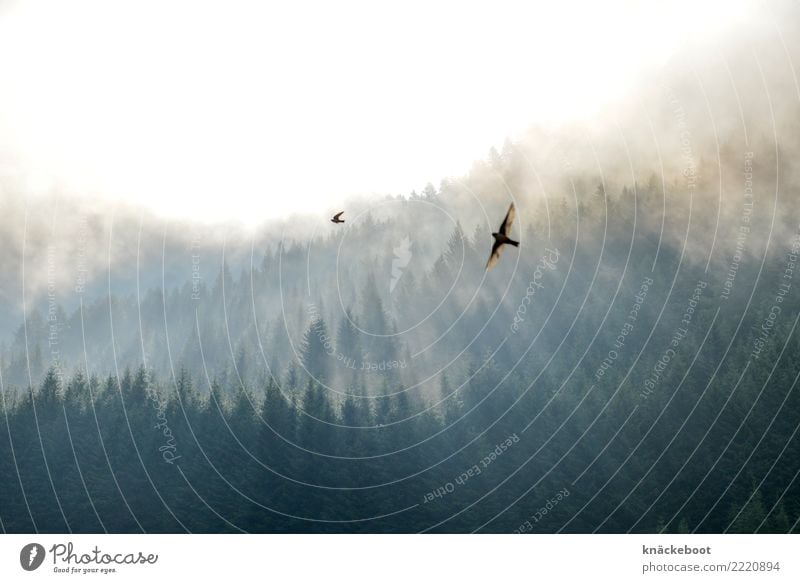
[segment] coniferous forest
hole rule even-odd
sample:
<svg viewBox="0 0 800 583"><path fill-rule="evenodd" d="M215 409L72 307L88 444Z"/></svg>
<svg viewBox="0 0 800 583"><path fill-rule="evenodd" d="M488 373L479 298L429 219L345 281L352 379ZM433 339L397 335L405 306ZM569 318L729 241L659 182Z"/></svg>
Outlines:
<svg viewBox="0 0 800 583"><path fill-rule="evenodd" d="M227 264L197 293L190 283L168 291L100 299L54 317L34 313L17 333L29 342L6 350L0 436L0 517L6 532L471 532L786 532L797 528L798 506L798 326L800 300L790 279L798 237L785 239L783 252L767 249L743 256L730 287L730 270L689 253L659 233L661 226L678 230L687 220L674 193L664 216L658 179L602 195L592 190L573 208L566 202L551 209L551 238L541 237L547 226L524 225L523 244L531 251L506 258L481 285L487 233L466 234L458 223L445 236L440 255L419 261L427 270L408 268L390 294L392 255L376 257L363 275L341 278L342 309L313 285L310 296L304 289L306 259L333 267L341 245L353 237L352 249L366 249L381 238L402 240L403 226L373 219L343 235L328 236L310 253L300 245L264 253L255 267L235 273ZM24 373L35 349L48 356L48 330L59 336L59 361L33 371L29 387ZM448 194L432 192L419 198L429 204ZM414 199L390 203L413 211ZM764 217L753 215L754 233ZM325 291L336 282L316 282Z"/></svg>
<svg viewBox="0 0 800 583"><path fill-rule="evenodd" d="M534 127L489 151L461 174L401 195L354 198L344 206L345 224L331 224L329 216L292 216L258 225L180 221L109 203L83 204L57 191L26 199L13 179L2 178L0 241L0 531L7 533L261 532L266 533L788 533L800 530L800 209L798 96L784 69L786 55L798 52L790 45L759 45L760 55L726 46L727 70L714 57L674 63L645 84L637 99L581 127ZM492 270L485 269L495 231L513 201L517 213L510 232L521 246L507 247Z"/></svg>

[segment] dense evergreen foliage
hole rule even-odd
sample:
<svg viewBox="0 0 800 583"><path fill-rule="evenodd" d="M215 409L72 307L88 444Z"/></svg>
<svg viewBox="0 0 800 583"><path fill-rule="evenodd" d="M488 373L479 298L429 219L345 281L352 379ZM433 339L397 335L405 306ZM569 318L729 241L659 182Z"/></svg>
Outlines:
<svg viewBox="0 0 800 583"><path fill-rule="evenodd" d="M495 189L514 179L517 161L511 145L462 184L448 183L409 200L389 200L396 218L367 218L312 243L272 248L241 271L223 265L214 284L204 282L196 299L191 285L150 290L138 301L130 295L101 297L71 315L58 311L59 360L48 358L48 316L31 316L4 355L0 431L0 524L5 532L416 532L629 532L787 532L798 529L800 502L798 315L800 302L791 270L797 236L780 224L786 216L765 205L748 220L753 230L730 278L739 224L723 220L712 254L707 225L688 212L692 201L656 177L610 192L610 186L580 186L575 197L520 205L521 250L509 250L488 277L483 270L490 242L488 224L466 233L459 223L430 230L426 204L452 210L465 190ZM404 240L415 223L431 237L412 237L412 261L404 261Z"/></svg>

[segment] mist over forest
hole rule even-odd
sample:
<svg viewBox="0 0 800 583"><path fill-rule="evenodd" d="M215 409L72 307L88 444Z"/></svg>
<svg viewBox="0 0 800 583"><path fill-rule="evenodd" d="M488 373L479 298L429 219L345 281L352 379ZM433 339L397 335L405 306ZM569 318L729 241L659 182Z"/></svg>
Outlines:
<svg viewBox="0 0 800 583"><path fill-rule="evenodd" d="M0 526L8 532L796 532L800 521L798 354L800 215L797 155L800 150L800 93L793 65L800 62L797 8L786 4L780 41L766 23L751 23L729 44L686 48L591 122L555 127L537 126L490 149L460 176L432 180L412 192L356 197L340 205L249 227L234 222L202 223L162 218L143 208L54 192L31 194L9 173L0 181L0 389ZM485 270L494 232L512 201L518 211L512 231L521 247L506 249L494 269ZM345 225L332 225L328 217L344 208Z"/></svg>

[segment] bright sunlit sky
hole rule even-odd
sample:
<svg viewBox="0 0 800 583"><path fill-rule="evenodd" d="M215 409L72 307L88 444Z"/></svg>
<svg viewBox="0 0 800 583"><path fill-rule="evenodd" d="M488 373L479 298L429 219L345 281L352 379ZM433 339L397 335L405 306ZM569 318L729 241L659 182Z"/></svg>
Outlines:
<svg viewBox="0 0 800 583"><path fill-rule="evenodd" d="M62 192L100 194L137 201L163 215L205 220L236 218L253 223L298 211L329 212L350 194L380 193L407 194L447 175L462 175L474 160L533 122L550 124L584 118L625 93L641 71L660 66L689 38L712 33L742 15L743 7L726 1L610 2L373 2L300 2L55 0L4 2L0 12L0 173L13 176L32 192L48 192L57 184Z"/></svg>

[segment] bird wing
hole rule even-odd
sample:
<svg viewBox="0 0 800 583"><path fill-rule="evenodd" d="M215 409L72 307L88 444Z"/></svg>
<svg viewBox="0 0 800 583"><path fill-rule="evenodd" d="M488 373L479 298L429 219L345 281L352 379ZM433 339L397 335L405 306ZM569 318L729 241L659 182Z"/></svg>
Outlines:
<svg viewBox="0 0 800 583"><path fill-rule="evenodd" d="M508 233L510 230L515 217L515 206L513 202L512 202L504 219L499 229L499 233L508 236Z"/></svg>
<svg viewBox="0 0 800 583"><path fill-rule="evenodd" d="M341 211L337 213L336 213L333 218L335 219L339 219L339 218L343 213L345 211Z"/></svg>
<svg viewBox="0 0 800 583"><path fill-rule="evenodd" d="M491 269L498 261L503 248L503 244L495 239L492 249L491 253L486 265L486 270Z"/></svg>

